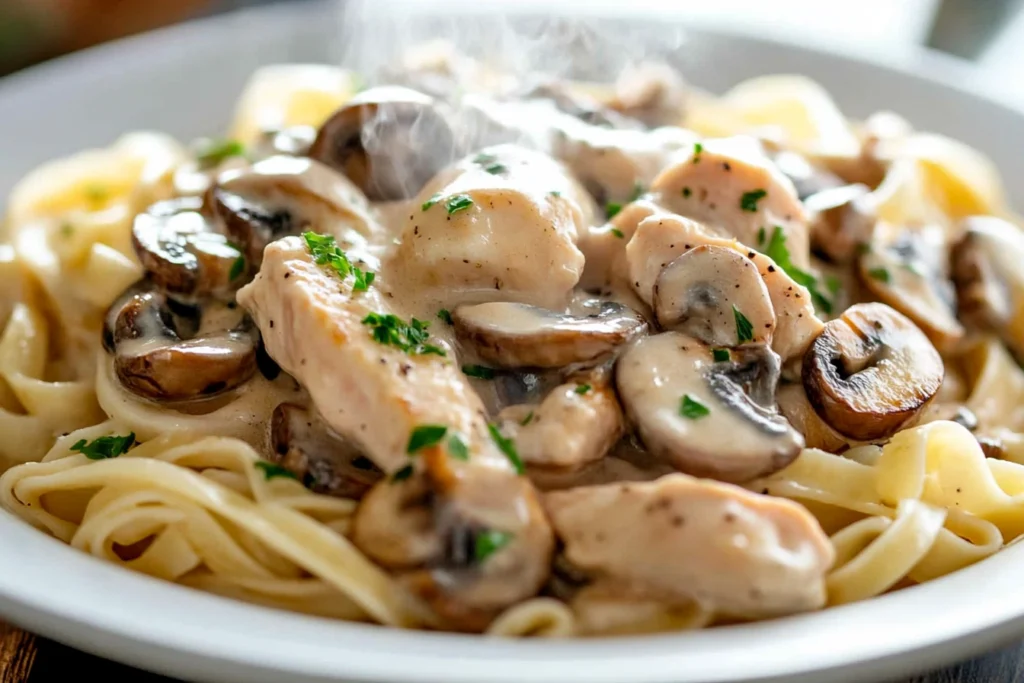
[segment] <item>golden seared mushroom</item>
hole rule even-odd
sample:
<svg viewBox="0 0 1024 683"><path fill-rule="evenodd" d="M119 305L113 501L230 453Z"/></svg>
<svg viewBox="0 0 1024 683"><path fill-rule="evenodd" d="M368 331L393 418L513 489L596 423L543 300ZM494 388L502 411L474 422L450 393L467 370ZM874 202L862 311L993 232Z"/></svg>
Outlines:
<svg viewBox="0 0 1024 683"><path fill-rule="evenodd" d="M497 420L506 436L514 441L520 456L527 467L554 470L573 471L604 458L625 432L622 411L614 390L600 373L589 373L556 388L538 405L526 404L511 406L501 411Z"/></svg>
<svg viewBox="0 0 1024 683"><path fill-rule="evenodd" d="M406 199L416 194L434 175L457 157L456 141L447 118L433 98L413 90L397 86L383 86L365 90L347 102L324 123L309 150L309 156L342 173L363 190L371 200L379 201Z"/></svg>
<svg viewBox="0 0 1024 683"><path fill-rule="evenodd" d="M784 499L756 494L737 487L675 473L647 483L619 483L544 494L544 504L558 537L564 542L567 561L595 577L616 579L670 598L692 599L718 614L744 618L763 618L820 609L826 603L825 576L834 559L833 547L813 516L799 504Z"/></svg>
<svg viewBox="0 0 1024 683"><path fill-rule="evenodd" d="M754 139L742 137L708 140L695 144L685 156L679 157L655 179L651 187L661 205L673 212L700 222L720 236L732 237L748 247L757 248L764 247L765 235L777 227L782 231L792 262L800 268L807 268L809 261L808 218L792 182L769 159Z"/></svg>
<svg viewBox="0 0 1024 683"><path fill-rule="evenodd" d="M376 483L383 478L383 472L352 443L333 432L314 411L307 410L298 405L283 403L275 409L271 422L271 441L277 462L290 471L312 491L338 497L360 499Z"/></svg>
<svg viewBox="0 0 1024 683"><path fill-rule="evenodd" d="M803 383L809 400L823 420L836 431L848 437L863 441L884 439L912 423L933 398L941 385L944 369L941 357L926 336L906 317L884 304L869 303L853 305L838 318L829 322L805 355L803 363Z"/></svg>
<svg viewBox="0 0 1024 683"><path fill-rule="evenodd" d="M640 315L628 307L612 302L601 303L592 313L577 315L559 313L531 305L506 302L493 302L482 304L461 306L452 311L452 319L457 337L462 344L470 348L484 361L503 368L560 368L571 364L592 362L610 356L621 346L644 333L648 326Z"/></svg>
<svg viewBox="0 0 1024 683"><path fill-rule="evenodd" d="M364 245L376 229L366 198L350 181L326 166L311 159L285 156L274 156L261 161L248 168L224 173L207 193L207 202L231 238L244 249L248 266L255 271L261 263L265 246L275 239L309 230L333 235L347 248Z"/></svg>
<svg viewBox="0 0 1024 683"><path fill-rule="evenodd" d="M837 432L822 420L808 399L804 387L799 383L780 385L776 397L779 411L804 438L806 448L816 448L832 453L841 453L853 445L853 441Z"/></svg>
<svg viewBox="0 0 1024 683"><path fill-rule="evenodd" d="M810 239L815 252L823 254L835 263L844 264L853 261L861 249L872 241L876 218L869 197L870 190L865 185L855 184L825 189L806 198L804 204L810 216Z"/></svg>
<svg viewBox="0 0 1024 683"><path fill-rule="evenodd" d="M771 343L776 321L771 301L765 284L753 262L733 249L706 245L691 249L663 268L654 285L654 314L662 329L681 331L712 346L730 347L745 343Z"/></svg>
<svg viewBox="0 0 1024 683"><path fill-rule="evenodd" d="M158 202L135 218L132 233L134 251L156 286L170 293L193 296L203 296L228 290L234 285L244 284L248 270L246 258L238 246L232 243L229 237L216 231L204 209L202 198L186 197Z"/></svg>
<svg viewBox="0 0 1024 683"><path fill-rule="evenodd" d="M925 226L920 228L895 230L880 223L878 237L861 256L858 263L860 280L874 297L910 318L928 337L940 351L948 352L954 349L965 333L955 314L955 294L952 283L947 279L947 248L945 230L938 226ZM885 237L884 232L892 232L891 238Z"/></svg>
<svg viewBox="0 0 1024 683"><path fill-rule="evenodd" d="M780 373L780 358L764 344L748 345L731 350L713 349L697 340L677 332L667 332L640 340L623 355L617 365L617 385L621 401L641 440L650 451L671 463L677 470L697 476L740 483L774 472L790 463L805 445L803 439L775 409L774 396Z"/></svg>
<svg viewBox="0 0 1024 683"><path fill-rule="evenodd" d="M258 333L249 316L223 303L211 300L199 305L178 305L146 281L130 289L108 312L105 340L113 355L116 374L126 389L144 398L161 402L185 402L209 398L234 389L249 379L256 372Z"/></svg>
<svg viewBox="0 0 1024 683"><path fill-rule="evenodd" d="M1024 235L1018 227L1002 219L979 215L964 221L964 236L961 242L952 249L952 276L957 288L959 315L965 323L978 329L995 332L1019 360L1024 357Z"/></svg>

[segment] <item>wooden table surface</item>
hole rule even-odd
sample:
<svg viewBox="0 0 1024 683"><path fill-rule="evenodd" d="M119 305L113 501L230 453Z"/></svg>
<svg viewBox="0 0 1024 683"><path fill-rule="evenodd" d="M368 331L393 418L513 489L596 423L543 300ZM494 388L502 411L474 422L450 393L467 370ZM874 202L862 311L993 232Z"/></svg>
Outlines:
<svg viewBox="0 0 1024 683"><path fill-rule="evenodd" d="M175 683L175 679L144 672L80 652L43 638L34 636L0 621L0 683L48 683L67 679L58 673L58 662L61 671L75 671L75 679L125 681L136 683ZM1024 682L1024 642L959 664L910 679L902 683L1013 683Z"/></svg>

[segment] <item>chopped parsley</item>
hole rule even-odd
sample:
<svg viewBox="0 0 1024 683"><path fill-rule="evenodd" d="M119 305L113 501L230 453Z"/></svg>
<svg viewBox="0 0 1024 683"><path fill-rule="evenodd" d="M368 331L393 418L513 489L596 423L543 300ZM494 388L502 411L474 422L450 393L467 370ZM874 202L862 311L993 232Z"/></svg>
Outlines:
<svg viewBox="0 0 1024 683"><path fill-rule="evenodd" d="M427 331L429 324L415 318L411 318L411 324L407 324L395 315L387 314L369 313L361 322L372 328L371 334L375 341L383 345L393 346L411 354L418 355L434 354L440 356L447 356L446 352L441 347L427 343L430 335Z"/></svg>
<svg viewBox="0 0 1024 683"><path fill-rule="evenodd" d="M477 164L482 166L491 164L497 161L497 157L495 155L488 153L479 153L474 157L473 161Z"/></svg>
<svg viewBox="0 0 1024 683"><path fill-rule="evenodd" d="M789 251L786 245L786 237L781 227L776 226L763 253L770 258L792 279L798 284L807 288L815 305L827 314L831 313L833 309L832 301L819 290L817 278L799 268L792 263Z"/></svg>
<svg viewBox="0 0 1024 683"><path fill-rule="evenodd" d="M692 159L692 163L696 164L701 161L701 155L703 151L703 145L699 142L694 144L694 149Z"/></svg>
<svg viewBox="0 0 1024 683"><path fill-rule="evenodd" d="M682 195L685 199L690 197L692 193L691 188L687 186L682 188Z"/></svg>
<svg viewBox="0 0 1024 683"><path fill-rule="evenodd" d="M580 384L574 390L576 394L583 395L589 392L592 388L590 384Z"/></svg>
<svg viewBox="0 0 1024 683"><path fill-rule="evenodd" d="M549 195L553 197L561 197L561 192L556 190L549 191Z"/></svg>
<svg viewBox="0 0 1024 683"><path fill-rule="evenodd" d="M229 273L229 280L234 281L244 273L246 266L246 260L244 254L239 253L239 255L232 263Z"/></svg>
<svg viewBox="0 0 1024 683"><path fill-rule="evenodd" d="M833 275L827 276L825 281L826 287L830 293L834 296L838 295L842 287L842 284L839 278Z"/></svg>
<svg viewBox="0 0 1024 683"><path fill-rule="evenodd" d="M749 320L734 304L733 309L736 326L738 343L742 343L753 340L753 326Z"/></svg>
<svg viewBox="0 0 1024 683"><path fill-rule="evenodd" d="M468 376L486 380L490 380L494 379L496 373L493 369L485 366L474 364L467 365L462 365L462 372Z"/></svg>
<svg viewBox="0 0 1024 683"><path fill-rule="evenodd" d="M499 175L508 171L508 168L502 164L498 163L494 163L483 168L488 173L494 175Z"/></svg>
<svg viewBox="0 0 1024 683"><path fill-rule="evenodd" d="M740 207L743 211L750 212L757 212L757 202L764 198L767 194L766 190L762 189L758 189L748 192L746 192L741 196Z"/></svg>
<svg viewBox="0 0 1024 683"><path fill-rule="evenodd" d="M731 356L728 349L717 348L712 350L713 360L716 362L725 362L730 360Z"/></svg>
<svg viewBox="0 0 1024 683"><path fill-rule="evenodd" d="M622 204L617 202L608 202L605 208L606 218L610 220L619 213L622 209Z"/></svg>
<svg viewBox="0 0 1024 683"><path fill-rule="evenodd" d="M889 283L891 280L891 276L889 272L886 268L880 267L868 270L868 275L874 279L884 283Z"/></svg>
<svg viewBox="0 0 1024 683"><path fill-rule="evenodd" d="M410 478L414 471L412 464L407 464L392 475L391 480L392 483L396 483Z"/></svg>
<svg viewBox="0 0 1024 683"><path fill-rule="evenodd" d="M474 202L470 196L463 194L459 194L450 198L444 203L448 214L452 215L456 213L470 208Z"/></svg>
<svg viewBox="0 0 1024 683"><path fill-rule="evenodd" d="M438 444L444 437L447 433L448 429L445 425L420 425L413 430L410 436L407 446L407 454L414 454L425 448Z"/></svg>
<svg viewBox="0 0 1024 683"><path fill-rule="evenodd" d="M474 158L474 162L483 167L486 172L495 176L508 171L507 167L502 164L497 162L497 158L495 155L486 153L480 153Z"/></svg>
<svg viewBox="0 0 1024 683"><path fill-rule="evenodd" d="M316 264L330 266L343 281L350 273L354 278L353 291L357 292L366 291L375 279L375 273L363 270L352 265L344 251L338 247L333 236L318 234L307 230L302 235L313 257Z"/></svg>
<svg viewBox="0 0 1024 683"><path fill-rule="evenodd" d="M624 239L624 233L620 230L617 228L612 228L610 231L612 235L619 239Z"/></svg>
<svg viewBox="0 0 1024 683"><path fill-rule="evenodd" d="M525 426L529 424L533 420L534 416L534 412L532 409L519 423L521 426Z"/></svg>
<svg viewBox="0 0 1024 683"><path fill-rule="evenodd" d="M437 314L438 319L449 325L453 325L453 320L450 312L446 309L440 309Z"/></svg>
<svg viewBox="0 0 1024 683"><path fill-rule="evenodd" d="M513 466L516 472L521 475L524 473L525 469L524 465L517 451L513 441L503 436L496 425L489 423L488 429L493 441L503 453Z"/></svg>
<svg viewBox="0 0 1024 683"><path fill-rule="evenodd" d="M70 451L81 453L91 460L98 460L114 458L129 451L136 443L136 434L132 432L125 436L104 436L88 442L84 439L80 440L70 447Z"/></svg>
<svg viewBox="0 0 1024 683"><path fill-rule="evenodd" d="M441 193L436 193L421 205L421 210L426 211L439 202L441 197Z"/></svg>
<svg viewBox="0 0 1024 683"><path fill-rule="evenodd" d="M645 193L645 189L643 185L637 180L634 185L633 193L631 195L629 201L633 202L637 200Z"/></svg>
<svg viewBox="0 0 1024 683"><path fill-rule="evenodd" d="M227 159L233 157L244 156L246 150L243 144L237 140L226 139L222 140L212 140L208 141L198 150L196 158L201 167L206 168L217 166Z"/></svg>
<svg viewBox="0 0 1024 683"><path fill-rule="evenodd" d="M293 472L278 464L266 461L258 461L254 464L257 469L261 470L264 476L265 480L270 480L274 478L289 478L295 480L299 480Z"/></svg>
<svg viewBox="0 0 1024 683"><path fill-rule="evenodd" d="M448 451L451 456L460 460L468 461L470 456L468 447L464 441L456 434L452 434L448 441Z"/></svg>
<svg viewBox="0 0 1024 683"><path fill-rule="evenodd" d="M766 236L766 231L763 225L759 229L757 238L758 242L758 246L763 248L765 244Z"/></svg>
<svg viewBox="0 0 1024 683"><path fill-rule="evenodd" d="M696 420L708 416L710 412L709 408L697 399L692 397L688 394L684 394L681 400L679 414L687 419Z"/></svg>
<svg viewBox="0 0 1024 683"><path fill-rule="evenodd" d="M503 531L489 530L480 533L476 536L474 546L474 558L477 564L482 564L492 555L500 550L512 540L513 534Z"/></svg>

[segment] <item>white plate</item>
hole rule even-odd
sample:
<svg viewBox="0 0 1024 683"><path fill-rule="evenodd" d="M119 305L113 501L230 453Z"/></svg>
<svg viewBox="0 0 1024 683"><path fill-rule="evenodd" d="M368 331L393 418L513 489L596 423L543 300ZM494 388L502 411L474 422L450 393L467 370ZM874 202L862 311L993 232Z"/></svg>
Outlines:
<svg viewBox="0 0 1024 683"><path fill-rule="evenodd" d="M498 641L457 635L408 632L335 622L245 605L129 573L72 550L0 512L0 616L78 648L171 675L193 679L254 682L371 681L430 683L689 683L717 681L839 681L888 678L947 663L1024 635L1024 587L1019 579L1024 547L1019 545L949 577L874 600L807 615L758 624L655 637L573 642ZM318 5L300 9L272 9L197 23L118 43L20 74L0 84L0 193L5 194L18 177L38 162L92 145L107 144L125 130L155 127L185 138L221 129L248 74L258 63L328 59L337 27ZM970 91L971 71L959 63L928 56L911 64L883 65L755 38L698 32L680 51L690 79L715 90L760 73L800 72L823 82L849 114L862 115L883 107L902 112L921 127L953 135L985 150L1000 164L1011 194L1024 188L1024 158L1017 143L1024 139L1024 116Z"/></svg>

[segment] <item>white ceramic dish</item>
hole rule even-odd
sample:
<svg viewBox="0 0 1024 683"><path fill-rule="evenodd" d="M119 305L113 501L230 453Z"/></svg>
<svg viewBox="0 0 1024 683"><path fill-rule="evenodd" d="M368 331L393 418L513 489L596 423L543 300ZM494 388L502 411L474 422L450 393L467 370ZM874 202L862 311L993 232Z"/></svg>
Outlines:
<svg viewBox="0 0 1024 683"><path fill-rule="evenodd" d="M248 682L379 681L410 683L689 683L717 681L841 681L886 679L945 664L1024 635L1024 592L1019 579L1024 547L1019 545L954 575L888 596L811 615L695 633L586 642L505 642L457 635L404 632L317 619L245 605L132 574L85 556L0 512L0 616L78 648L181 678ZM220 129L246 77L259 63L329 59L336 24L323 16L326 6L311 5L301 8L263 10L189 25L111 45L6 79L0 86L0 195L35 163L88 146L108 143L125 130L160 128L185 138ZM801 72L823 82L852 116L887 107L902 112L921 127L954 135L988 152L999 163L1011 193L1024 190L1024 160L1013 143L1024 139L1024 116L970 90L971 71L960 63L929 56L887 65L754 38L697 32L681 52L690 79L715 90L759 73Z"/></svg>

